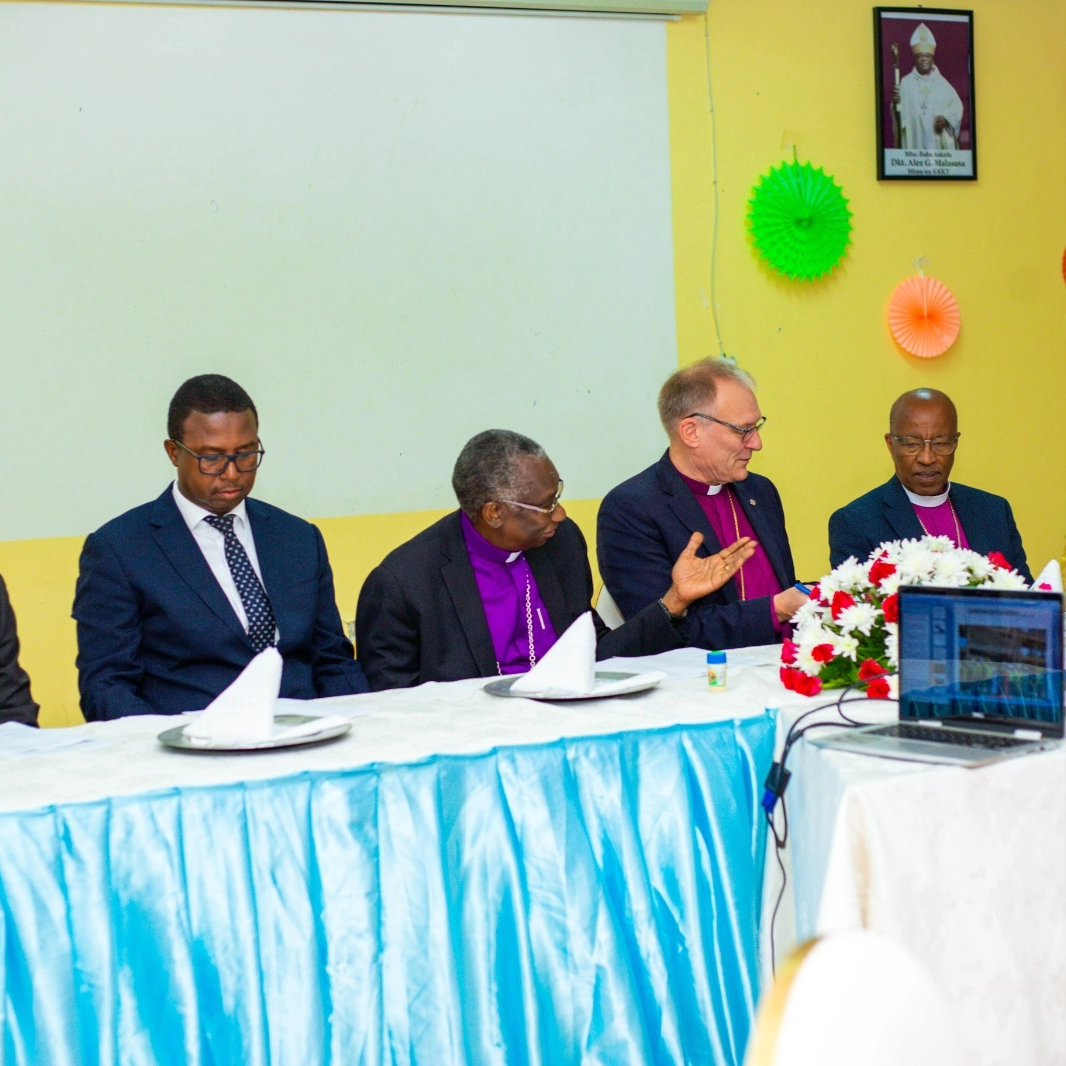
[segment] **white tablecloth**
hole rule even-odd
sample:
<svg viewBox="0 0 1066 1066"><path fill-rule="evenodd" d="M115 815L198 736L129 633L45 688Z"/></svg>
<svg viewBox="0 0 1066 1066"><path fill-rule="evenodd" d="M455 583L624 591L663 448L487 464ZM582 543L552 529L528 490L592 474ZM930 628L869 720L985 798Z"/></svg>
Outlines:
<svg viewBox="0 0 1066 1066"><path fill-rule="evenodd" d="M730 652L732 672L726 691L709 691L705 676L705 653L691 648L647 658L620 658L599 664L598 669L667 672L667 680L651 691L607 699L548 703L486 695L484 679L447 683L430 683L417 688L309 701L307 713L349 715L353 728L344 738L325 745L237 755L208 755L170 750L157 743L157 735L182 721L174 716L142 716L35 733L45 744L37 754L14 753L15 738L25 727L0 727L0 812L143 793L169 787L207 785L274 778L306 770L344 769L378 763L411 763L435 755L476 754L502 746L543 743L560 739L749 717L790 699L777 679L776 647Z"/></svg>
<svg viewBox="0 0 1066 1066"><path fill-rule="evenodd" d="M890 936L924 962L948 996L968 1062L990 1066L1058 1066L1066 1061L1066 749L1024 756L974 770L929 766L834 752L801 743L793 761L794 778L790 791L796 920L800 940L841 929L863 927Z"/></svg>

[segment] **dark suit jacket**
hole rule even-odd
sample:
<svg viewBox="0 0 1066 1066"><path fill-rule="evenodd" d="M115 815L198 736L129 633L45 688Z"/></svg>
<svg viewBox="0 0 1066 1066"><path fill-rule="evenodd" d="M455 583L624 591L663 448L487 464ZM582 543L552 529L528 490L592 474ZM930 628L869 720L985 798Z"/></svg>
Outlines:
<svg viewBox="0 0 1066 1066"><path fill-rule="evenodd" d="M894 475L889 481L835 512L829 519L830 562L833 568L850 556L864 562L874 548L885 541L921 538L925 533L899 480ZM1009 503L1002 497L952 482L950 499L972 550L986 555L997 550L1031 583L1033 579L1028 567L1025 552Z"/></svg>
<svg viewBox="0 0 1066 1066"><path fill-rule="evenodd" d="M426 682L493 676L497 673L496 658L482 602L462 532L460 512L453 512L390 553L368 577L359 596L356 619L358 656L374 690L413 686ZM558 636L589 607L593 590L585 539L574 522L567 519L557 527L555 535L542 546L525 553ZM597 657L649 654L676 648L684 643L660 606L653 602L648 610L613 632L593 613L597 636ZM669 580L657 594L668 590Z"/></svg>
<svg viewBox="0 0 1066 1066"><path fill-rule="evenodd" d="M631 617L669 588L671 568L695 530L704 534L703 554L714 554L723 548L699 505L666 453L656 464L618 486L603 499L598 516L598 564L606 586L625 618ZM741 602L739 584L735 579L691 607L682 628L690 643L699 647L721 649L777 642L781 638L774 625L772 603L768 597ZM795 573L779 494L771 481L754 473L735 485L737 497L783 590L795 584Z"/></svg>
<svg viewBox="0 0 1066 1066"><path fill-rule="evenodd" d="M73 613L77 623L79 684L83 714L90 721L145 713L174 713L203 708L234 680L255 654L245 631L179 511L169 488L157 499L111 521L87 538L82 552ZM267 504L248 498L246 505L264 583L276 616L283 667L280 696L301 699L366 691L367 685L343 631L335 600L332 574L322 536L313 525Z"/></svg>
<svg viewBox="0 0 1066 1066"><path fill-rule="evenodd" d="M4 581L0 577L0 722L14 721L32 725L37 723L38 705L32 700L28 675L21 669L18 661L19 647L15 618Z"/></svg>

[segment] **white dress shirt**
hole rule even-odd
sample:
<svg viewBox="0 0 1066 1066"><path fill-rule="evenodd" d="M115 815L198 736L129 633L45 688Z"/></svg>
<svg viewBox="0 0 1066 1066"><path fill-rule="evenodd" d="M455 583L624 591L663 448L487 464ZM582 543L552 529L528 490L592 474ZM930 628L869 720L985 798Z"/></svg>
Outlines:
<svg viewBox="0 0 1066 1066"><path fill-rule="evenodd" d="M172 486L173 497L180 513L185 521L211 570L246 631L248 627L247 616L224 553L224 535L204 520L212 513L182 496L175 480ZM244 499L229 513L234 516L233 531L243 547L254 570L265 589Z"/></svg>

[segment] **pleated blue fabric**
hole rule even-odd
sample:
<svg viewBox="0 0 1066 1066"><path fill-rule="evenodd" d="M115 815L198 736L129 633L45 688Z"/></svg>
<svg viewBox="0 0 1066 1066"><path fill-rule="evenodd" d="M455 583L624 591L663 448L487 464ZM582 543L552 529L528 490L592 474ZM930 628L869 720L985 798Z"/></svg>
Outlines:
<svg viewBox="0 0 1066 1066"><path fill-rule="evenodd" d="M400 766L385 765L220 787L177 790L0 816L0 1062L5 1066L209 1066L309 1066L369 1063L402 1066L741 1063L757 996L757 943L765 836L757 802L774 747L771 715L739 721L570 740Z"/></svg>

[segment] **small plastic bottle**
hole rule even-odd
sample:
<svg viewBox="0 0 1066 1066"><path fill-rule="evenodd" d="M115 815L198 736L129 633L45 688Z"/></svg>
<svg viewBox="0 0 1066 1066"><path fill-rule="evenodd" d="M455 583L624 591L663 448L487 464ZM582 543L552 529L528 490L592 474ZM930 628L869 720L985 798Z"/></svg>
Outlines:
<svg viewBox="0 0 1066 1066"><path fill-rule="evenodd" d="M708 687L713 691L725 690L727 682L727 656L725 651L709 651L706 658Z"/></svg>

